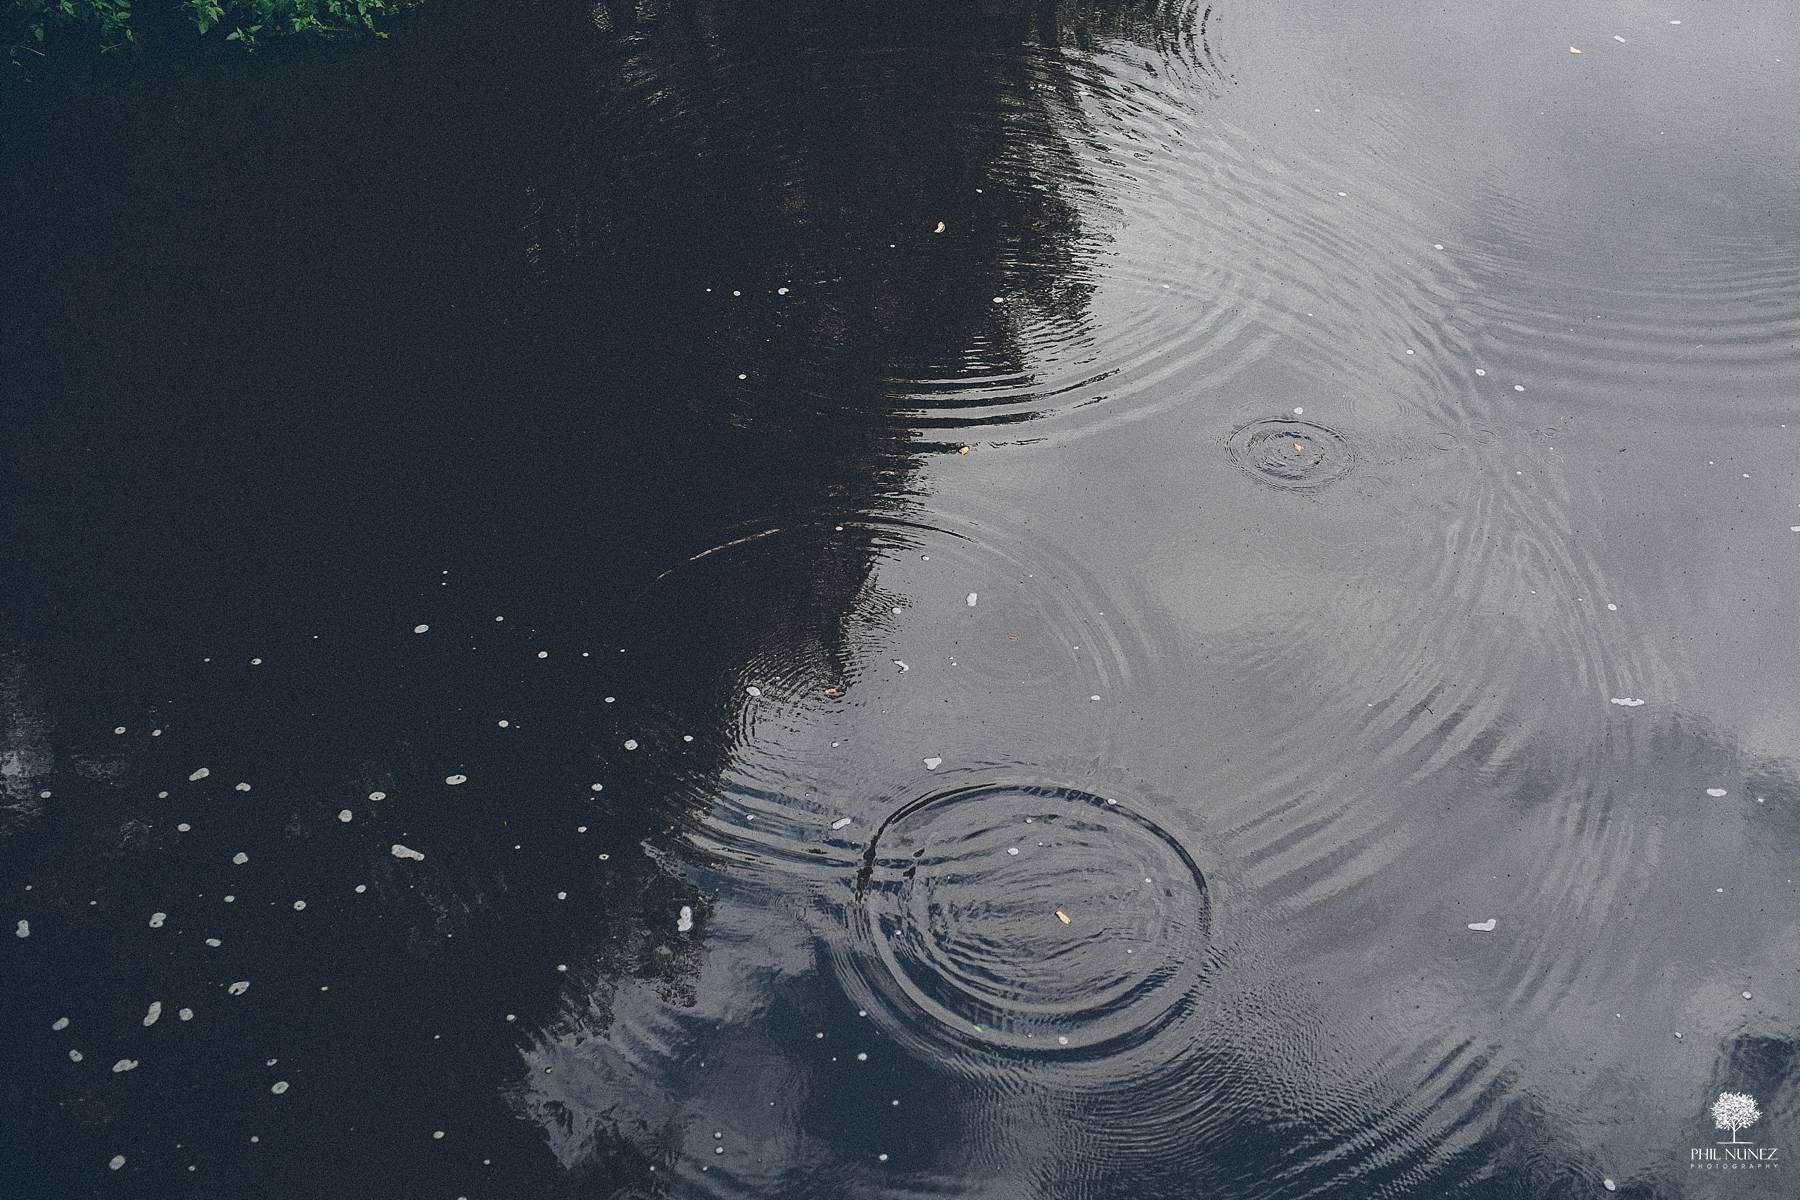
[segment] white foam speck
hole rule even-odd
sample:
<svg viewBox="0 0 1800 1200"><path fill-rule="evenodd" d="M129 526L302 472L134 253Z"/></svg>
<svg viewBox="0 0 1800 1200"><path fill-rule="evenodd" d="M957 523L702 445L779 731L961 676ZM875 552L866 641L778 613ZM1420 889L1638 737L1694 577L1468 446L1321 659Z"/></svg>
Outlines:
<svg viewBox="0 0 1800 1200"><path fill-rule="evenodd" d="M1610 1178L1606 1178L1602 1180L1604 1188L1609 1192L1616 1191L1617 1186L1614 1180Z"/></svg>
<svg viewBox="0 0 1800 1200"><path fill-rule="evenodd" d="M1010 856L1017 856L1020 852L1017 847L1009 847L1006 852Z"/></svg>
<svg viewBox="0 0 1800 1200"><path fill-rule="evenodd" d="M179 1020L184 1022L189 1021L193 1018L193 1011L189 1008L183 1008L179 1009L177 1015Z"/></svg>
<svg viewBox="0 0 1800 1200"><path fill-rule="evenodd" d="M759 697L763 694L761 688L754 685L745 687L746 693L753 697Z"/></svg>
<svg viewBox="0 0 1800 1200"><path fill-rule="evenodd" d="M451 774L444 779L447 785L454 786L462 784L467 781L467 776L460 774Z"/></svg>
<svg viewBox="0 0 1800 1200"><path fill-rule="evenodd" d="M1647 702L1641 698L1621 697L1610 698L1610 703L1616 705L1626 707L1636 707L1641 706Z"/></svg>
<svg viewBox="0 0 1800 1200"><path fill-rule="evenodd" d="M935 770L943 761L941 757L928 757L923 760L924 764L928 770Z"/></svg>
<svg viewBox="0 0 1800 1200"><path fill-rule="evenodd" d="M200 767L188 776L190 782L202 780L210 775L210 769L206 767Z"/></svg>
<svg viewBox="0 0 1800 1200"><path fill-rule="evenodd" d="M1303 415L1305 410L1303 406L1296 406L1294 410L1296 415Z"/></svg>
<svg viewBox="0 0 1800 1200"><path fill-rule="evenodd" d="M191 829L191 824L184 822L177 824L177 830L180 832L189 832Z"/></svg>
<svg viewBox="0 0 1800 1200"><path fill-rule="evenodd" d="M691 907L683 905L679 910L676 927L678 932L689 932L693 927L693 915Z"/></svg>
<svg viewBox="0 0 1800 1200"><path fill-rule="evenodd" d="M1472 931L1487 932L1491 932L1495 930L1497 926L1496 919L1491 918L1484 922L1474 923L1468 923L1467 928Z"/></svg>
<svg viewBox="0 0 1800 1200"><path fill-rule="evenodd" d="M636 739L627 739L623 744L624 748L629 751L634 751L639 748L639 744Z"/></svg>
<svg viewBox="0 0 1800 1200"><path fill-rule="evenodd" d="M114 1155L109 1162L109 1169L116 1171L122 1168L127 1161L125 1156L121 1155Z"/></svg>
<svg viewBox="0 0 1800 1200"><path fill-rule="evenodd" d="M391 854L397 859L408 859L416 861L424 861L426 855L396 842L391 847Z"/></svg>
<svg viewBox="0 0 1800 1200"><path fill-rule="evenodd" d="M160 1018L162 1011L162 1003L154 1000L148 1007L147 1011L142 1020L143 1026L148 1027L154 1025Z"/></svg>
<svg viewBox="0 0 1800 1200"><path fill-rule="evenodd" d="M210 937L205 939L205 944L210 947L216 948L222 945L222 941L216 937Z"/></svg>
<svg viewBox="0 0 1800 1200"><path fill-rule="evenodd" d="M1728 794L1726 789L1718 788L1709 788L1705 790L1707 795L1714 798L1721 798Z"/></svg>
<svg viewBox="0 0 1800 1200"><path fill-rule="evenodd" d="M343 809L337 814L337 818L340 822L347 823L353 820L353 814L351 809Z"/></svg>
<svg viewBox="0 0 1800 1200"><path fill-rule="evenodd" d="M847 817L843 817L832 822L831 827L834 831L848 826L852 823L851 818Z"/></svg>
<svg viewBox="0 0 1800 1200"><path fill-rule="evenodd" d="M422 634L428 632L430 626L426 624L418 624L413 629L414 634Z"/></svg>

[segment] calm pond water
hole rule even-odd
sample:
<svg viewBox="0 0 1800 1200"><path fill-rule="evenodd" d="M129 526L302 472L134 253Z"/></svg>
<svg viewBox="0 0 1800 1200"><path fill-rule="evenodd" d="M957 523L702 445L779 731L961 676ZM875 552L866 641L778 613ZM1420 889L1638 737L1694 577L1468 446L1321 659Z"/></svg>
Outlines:
<svg viewBox="0 0 1800 1200"><path fill-rule="evenodd" d="M385 41L81 65L13 93L4 194L9 240L3 807L5 1194L24 1197L1499 1197L1792 1195L1800 1141L1800 467L1800 27L1782 2L1393 6L1112 3L843 6L674 2L480 11L441 0ZM1720 1093L1752 1096L1759 1119L1716 1125Z"/></svg>

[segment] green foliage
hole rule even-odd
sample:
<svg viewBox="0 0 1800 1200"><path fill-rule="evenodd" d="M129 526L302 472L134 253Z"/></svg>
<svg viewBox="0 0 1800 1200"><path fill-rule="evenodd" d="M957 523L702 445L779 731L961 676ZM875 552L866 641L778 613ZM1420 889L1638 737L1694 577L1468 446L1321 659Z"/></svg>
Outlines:
<svg viewBox="0 0 1800 1200"><path fill-rule="evenodd" d="M141 0L135 10L132 0L0 0L0 30L12 55L38 47L60 31L83 32L107 50L137 44L148 27L172 33L183 30L253 47L264 38L299 33L327 34L358 30L385 36L376 29L377 21L420 1L416 0Z"/></svg>

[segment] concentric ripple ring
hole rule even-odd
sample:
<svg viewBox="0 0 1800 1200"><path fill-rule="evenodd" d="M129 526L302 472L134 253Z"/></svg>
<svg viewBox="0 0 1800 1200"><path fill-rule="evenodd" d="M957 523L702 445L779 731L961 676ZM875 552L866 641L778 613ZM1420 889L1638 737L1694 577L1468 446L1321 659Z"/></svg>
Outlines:
<svg viewBox="0 0 1800 1200"><path fill-rule="evenodd" d="M1331 429L1311 422L1292 419L1264 420L1249 423L1234 431L1227 444L1233 462L1263 484L1286 490L1309 490L1323 487L1345 476L1354 466L1355 455L1348 441Z"/></svg>
<svg viewBox="0 0 1800 1200"><path fill-rule="evenodd" d="M896 810L871 838L856 882L857 907L869 962L861 973L895 1025L962 1054L982 1049L1083 1060L1110 1058L1145 1043L1182 1014L1210 969L1211 907L1206 880L1188 849L1150 818L1102 796L1060 786L983 783L928 794Z"/></svg>

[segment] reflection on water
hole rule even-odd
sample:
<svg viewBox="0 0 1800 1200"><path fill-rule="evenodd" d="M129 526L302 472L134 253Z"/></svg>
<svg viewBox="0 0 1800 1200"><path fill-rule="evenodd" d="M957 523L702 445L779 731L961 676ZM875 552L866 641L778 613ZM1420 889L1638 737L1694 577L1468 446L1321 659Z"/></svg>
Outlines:
<svg viewBox="0 0 1800 1200"><path fill-rule="evenodd" d="M107 65L23 96L5 204L30 237L18 290L11 626L0 671L0 875L9 887L9 1076L21 1081L6 1164L24 1194L750 1196L1779 1195L1779 1175L1691 1171L1720 1090L1754 1094L1762 1146L1800 1138L1793 1049L1799 776L1791 616L1800 503L1800 275L1792 256L1794 32L1776 5L1692 14L1434 13L1136 2L838 10L622 0L517 19L430 6L387 45L301 49L251 64Z"/></svg>

